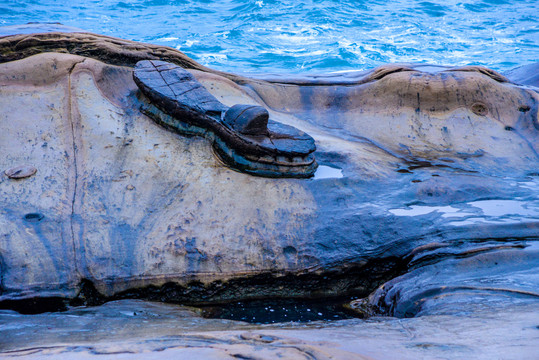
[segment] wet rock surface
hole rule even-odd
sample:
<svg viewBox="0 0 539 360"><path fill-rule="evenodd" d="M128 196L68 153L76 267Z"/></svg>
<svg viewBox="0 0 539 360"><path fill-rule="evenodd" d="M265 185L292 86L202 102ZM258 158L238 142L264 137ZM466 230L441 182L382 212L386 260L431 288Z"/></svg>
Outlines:
<svg viewBox="0 0 539 360"><path fill-rule="evenodd" d="M404 319L385 319L380 328L367 321L351 320L304 329L295 325L288 335L306 347L315 346L330 358L351 358L337 351L385 358L384 345L411 358L421 353L436 359L445 351L475 358L500 352L508 358L533 358L528 351L537 338L537 315L539 207L539 157L538 92L528 66L503 75L481 67L455 68L391 65L360 74L297 79L252 79L207 70L175 50L83 33L46 33L0 37L0 154L0 170L31 163L40 171L19 181L0 175L0 300L2 307L22 310L40 305L44 311L65 309L77 305L101 305L110 300L136 298L204 305L252 299L354 296L363 298L350 306L362 316L394 315ZM311 135L316 143L315 156L324 174L308 179L268 179L238 172L221 163L207 139L180 135L157 124L148 115L168 116L156 108L142 112L139 89L132 78L135 62L161 58L184 67L226 108L241 104L264 107L277 126L291 126ZM233 332L174 339L168 351L193 351L194 341L203 344L197 351L233 357L229 350L246 344ZM69 356L71 350L87 355L114 351L111 343L72 347L52 338L46 347L7 346L5 351L29 351L35 356ZM264 329L263 336L282 336L283 328ZM155 339L142 342L139 349L157 349ZM312 344L333 338L340 346ZM359 343L377 337L369 351ZM444 341L431 334L448 328ZM267 348L269 359L284 347ZM19 325L25 316L7 312ZM32 321L60 313L27 316ZM122 349L135 348L134 343L121 340ZM396 337L381 338L393 330Z"/></svg>
<svg viewBox="0 0 539 360"><path fill-rule="evenodd" d="M407 273L383 284L367 298L353 301L350 306L367 317L379 314L389 315L401 318L407 318L432 314L455 315L470 315L481 309L489 308L493 311L500 311L507 307L524 304L537 305L539 300L539 261L537 240L527 241L508 239L504 242L484 240L474 246L467 244L455 244L450 248L446 246L435 246L415 255L409 265Z"/></svg>
<svg viewBox="0 0 539 360"><path fill-rule="evenodd" d="M6 310L0 310L0 346L2 357L9 358L29 357L39 359L102 358L158 359L165 356L216 359L254 358L259 359L390 359L396 356L400 359L418 359L463 358L486 359L498 358L511 359L535 359L539 317L533 305L522 304L500 311L478 310L466 316L430 315L408 319L376 317L365 320L356 319L327 322L320 321L304 324L290 322L270 325L258 325L235 321L200 318L196 309L134 300L123 300L96 307L70 309L66 312L35 315L22 315Z"/></svg>

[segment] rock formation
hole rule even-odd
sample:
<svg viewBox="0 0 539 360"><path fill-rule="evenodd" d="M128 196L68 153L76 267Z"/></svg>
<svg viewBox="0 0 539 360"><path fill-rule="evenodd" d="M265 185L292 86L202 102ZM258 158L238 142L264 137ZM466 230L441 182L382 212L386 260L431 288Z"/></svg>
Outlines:
<svg viewBox="0 0 539 360"><path fill-rule="evenodd" d="M480 67L451 68L421 65L389 65L359 74L291 79L277 78L249 78L217 72L203 67L176 50L92 34L51 32L0 37L0 200L0 302L38 298L78 300L135 297L194 303L268 297L319 297L348 294L366 296L379 285L402 274L407 279L413 269L448 260L446 271L458 269L462 260L480 254L497 257L509 251L534 273L532 282L536 287L537 259L532 245L539 235L539 133L537 88L533 88L534 75L519 69L520 85L499 73ZM133 66L141 60L161 60L181 66L221 104L220 112L235 111L237 104L252 106L258 117L266 111L273 127L309 134L316 142L317 173L312 178L265 178L238 171L219 161L208 138L175 133L153 121L133 79ZM13 169L23 165L35 167L35 174L16 180ZM502 291L520 296L525 286L508 280ZM384 308L380 294L365 309ZM153 116L169 116L155 106ZM444 277L432 287L444 287ZM496 266L494 259L484 272Z"/></svg>
<svg viewBox="0 0 539 360"><path fill-rule="evenodd" d="M234 168L255 175L279 177L312 177L316 169L316 163L312 154L315 150L314 139L292 127L272 121L268 123L269 113L263 106L237 104L229 108L222 104L214 97L186 70L176 65L161 61L144 60L137 63L133 74L134 80L142 92L141 99L143 112L161 124L184 135L200 135L208 138L212 143L215 150L225 162Z"/></svg>

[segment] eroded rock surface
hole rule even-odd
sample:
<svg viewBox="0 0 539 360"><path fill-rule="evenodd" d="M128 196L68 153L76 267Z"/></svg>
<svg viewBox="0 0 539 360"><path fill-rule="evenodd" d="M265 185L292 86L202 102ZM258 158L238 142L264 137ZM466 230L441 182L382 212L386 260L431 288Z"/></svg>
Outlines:
<svg viewBox="0 0 539 360"><path fill-rule="evenodd" d="M483 249L482 240L526 251L539 233L538 165L539 129L537 116L539 95L533 85L521 86L487 68L471 67L456 69L436 67L391 65L353 76L306 79L252 79L208 70L172 49L84 33L51 33L0 37L0 154L0 167L3 171L28 162L39 170L33 177L17 180L0 177L0 237L1 301L38 297L85 298L84 284L92 284L101 298L138 297L172 301L205 302L277 296L329 296L347 294L366 295L382 283L406 272L412 258L436 246L453 249L447 253L459 258L463 242L467 254ZM310 134L316 141L315 157L322 167L340 168L343 176L317 179L267 179L233 171L215 157L210 144L205 138L180 136L162 127L143 114L131 67L139 60L162 59L185 67L219 102L229 107L238 104L266 107L271 119Z"/></svg>

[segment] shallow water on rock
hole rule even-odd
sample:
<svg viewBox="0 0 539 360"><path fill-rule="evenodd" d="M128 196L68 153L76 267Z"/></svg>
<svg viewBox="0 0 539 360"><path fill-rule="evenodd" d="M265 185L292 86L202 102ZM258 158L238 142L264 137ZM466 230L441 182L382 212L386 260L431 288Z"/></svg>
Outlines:
<svg viewBox="0 0 539 360"><path fill-rule="evenodd" d="M325 165L319 165L314 175L313 180L327 179L332 178L342 178L343 176L342 169L337 168Z"/></svg>
<svg viewBox="0 0 539 360"><path fill-rule="evenodd" d="M511 224L534 223L539 221L539 201L505 200L492 199L488 200L475 201L451 206L436 206L412 205L406 208L402 208L390 209L389 212L397 216L419 216L434 213L438 213L444 218L450 218L454 220L449 225L459 226L477 224Z"/></svg>
<svg viewBox="0 0 539 360"><path fill-rule="evenodd" d="M536 61L539 48L539 10L536 0L507 1L503 0L397 1L355 1L343 2L335 0L318 1L228 0L224 1L196 0L169 1L155 0L122 1L118 0L81 0L69 3L55 0L28 1L4 0L0 5L0 27L31 22L58 22L101 34L174 47L203 64L224 71L294 73L309 71L320 72L367 69L390 62L418 62L445 65L483 65L501 71Z"/></svg>
<svg viewBox="0 0 539 360"><path fill-rule="evenodd" d="M257 324L269 324L293 322L298 323L306 323L316 321L332 321L353 318L351 312L347 312L343 306L349 299L344 299L339 299L312 300L300 299L273 299L235 302L218 306L209 306L201 309L203 316L207 318L217 318L234 320Z"/></svg>
<svg viewBox="0 0 539 360"><path fill-rule="evenodd" d="M335 321L317 321L305 324L292 322L267 325L255 325L237 321L201 318L197 310L174 305L133 300L123 300L108 303L98 307L74 308L66 312L23 315L7 310L0 311L0 349L5 358L25 356L37 359L103 358L122 359L127 357L131 359L184 358L225 359L250 358L330 359L352 359L387 359L391 358L408 359L472 358L477 359L533 359L536 354L536 346L539 335L539 318L533 304L518 304L499 312L482 309L466 317L437 315L408 319L377 317L366 320L354 319Z"/></svg>

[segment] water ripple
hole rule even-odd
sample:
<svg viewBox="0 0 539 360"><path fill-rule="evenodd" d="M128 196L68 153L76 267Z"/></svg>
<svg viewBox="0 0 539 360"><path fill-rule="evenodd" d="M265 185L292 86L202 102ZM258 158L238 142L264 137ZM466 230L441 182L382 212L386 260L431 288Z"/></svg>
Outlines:
<svg viewBox="0 0 539 360"><path fill-rule="evenodd" d="M170 46L179 49L203 64L220 70L242 72L321 72L366 69L390 62L417 62L441 65L483 65L501 71L539 60L539 6L537 0L471 0L421 1L397 0L390 2L321 0L317 1L271 0L131 0L72 0L69 6L59 0L4 0L0 8L0 25L14 25L29 22L59 22L97 33Z"/></svg>

